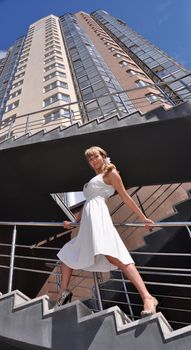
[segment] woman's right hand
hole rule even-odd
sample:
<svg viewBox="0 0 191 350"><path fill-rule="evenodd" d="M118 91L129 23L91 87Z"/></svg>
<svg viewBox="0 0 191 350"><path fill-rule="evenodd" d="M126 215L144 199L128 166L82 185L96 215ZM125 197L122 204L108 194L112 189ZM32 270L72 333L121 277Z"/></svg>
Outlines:
<svg viewBox="0 0 191 350"><path fill-rule="evenodd" d="M72 227L72 222L70 221L64 221L63 224L64 228L67 229L71 229Z"/></svg>

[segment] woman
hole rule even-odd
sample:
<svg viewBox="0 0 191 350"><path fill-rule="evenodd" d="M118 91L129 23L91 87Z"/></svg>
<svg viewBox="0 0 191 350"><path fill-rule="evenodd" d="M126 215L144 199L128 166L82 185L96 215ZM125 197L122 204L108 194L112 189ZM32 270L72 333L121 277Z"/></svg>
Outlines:
<svg viewBox="0 0 191 350"><path fill-rule="evenodd" d="M60 306L71 300L72 294L68 287L73 268L74 269L83 269L87 271L94 271L105 272L119 268L137 289L143 301L144 308L141 314L143 316L149 315L156 312L157 300L151 296L136 268L134 262L114 226L113 225L105 200L117 191L124 203L134 211L145 224L145 228L151 228L154 222L146 217L126 191L118 171L114 165L110 161L105 150L97 146L93 146L85 151L85 156L89 164L96 174L84 187L83 191L86 199L83 209L76 219L81 222L78 235L64 246L57 255L62 262L61 266L62 278L60 292L60 297L55 305ZM73 224L68 221L64 221L64 227L69 230Z"/></svg>

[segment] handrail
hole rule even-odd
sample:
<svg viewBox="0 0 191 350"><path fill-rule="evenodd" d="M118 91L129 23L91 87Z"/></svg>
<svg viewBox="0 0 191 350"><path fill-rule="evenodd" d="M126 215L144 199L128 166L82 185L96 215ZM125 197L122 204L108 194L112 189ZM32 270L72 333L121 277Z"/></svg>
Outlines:
<svg viewBox="0 0 191 350"><path fill-rule="evenodd" d="M15 226L13 225L20 226L36 226L55 227L63 227L63 222L32 222L34 221L29 222L17 221L19 222L11 221L0 221L0 226ZM150 226L154 227L152 228L159 227L184 227L191 226L191 221L173 221L171 222L156 222ZM114 223L114 226L118 226L137 227L145 227L146 223L142 222L133 222L135 223L127 222L116 223L118 222ZM77 222L72 222L71 228L69 229L70 231L72 227L76 227L81 225Z"/></svg>
<svg viewBox="0 0 191 350"><path fill-rule="evenodd" d="M78 227L81 223L72 222L72 227L68 230L64 229L63 222L37 222L31 221L27 222L21 221L0 221L0 226L13 226L13 237L11 247L12 245L12 250L10 255L6 254L1 254L1 257L8 258L10 257L10 267L4 265L0 265L0 268L9 269L9 274L8 289L9 293L12 289L13 279L13 271L15 270L26 271L34 273L42 274L50 276L52 274L56 276L59 274L52 271L48 271L44 269L36 269L28 267L20 267L14 265L14 259L20 258L33 261L35 260L52 262L56 263L57 260L52 258L35 257L31 256L15 255L14 249L16 248L16 230L18 226L51 227L62 227L65 232L61 234L68 234L74 227ZM137 266L140 274L145 274L149 276L154 274L160 276L185 277L190 277L191 275L190 273L191 269L175 268L160 267L150 266ZM164 222L156 222L148 228L157 228L164 227L168 228L173 227L185 227L188 231L191 238L190 231L191 221ZM188 291L191 287L191 285L183 283L177 283L178 281L173 282L169 283L171 281L165 282L161 282L160 280L155 282L151 281L146 281L145 284L152 286L154 285L162 287L179 288L186 288ZM102 289L97 277L94 273L94 282L95 288L97 292L96 297L98 303L98 307L101 311L103 308L102 302L106 301L102 297L100 293ZM129 299L125 283L129 283L129 279L119 278L111 278L110 281L117 282L122 282L124 285L124 289L127 300L127 304L129 305L129 310L133 320L135 316L131 310L131 305L133 305ZM146 223L142 222L118 222L114 223L115 226L136 227L141 227L145 228ZM131 252L136 254L143 253L155 255L162 253L148 252ZM170 253L170 255L185 256L190 256L191 254ZM161 254L167 254L166 252Z"/></svg>

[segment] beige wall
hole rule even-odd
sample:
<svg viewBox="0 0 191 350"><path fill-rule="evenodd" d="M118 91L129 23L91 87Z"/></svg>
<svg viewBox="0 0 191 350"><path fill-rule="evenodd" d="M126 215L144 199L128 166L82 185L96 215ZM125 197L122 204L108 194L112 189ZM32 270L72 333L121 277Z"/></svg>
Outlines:
<svg viewBox="0 0 191 350"><path fill-rule="evenodd" d="M11 90L10 95L21 88L22 90L21 94L8 100L7 105L19 100L19 107L5 113L3 117L4 120L10 117L16 113L16 116L28 115L39 110L44 111L33 115L29 117L29 129L32 134L42 129L46 128L46 132L59 125L70 126L70 121L66 118L49 123L45 125L43 115L47 114L46 109L66 104L67 102L60 100L53 103L45 107L43 101L45 99L57 93L62 93L70 96L71 102L77 101L77 100L67 58L62 36L59 25L59 21L58 17L51 15L36 22L30 26L25 42L15 76L23 72L25 72L24 76L13 81L13 85L22 79L24 80L23 84ZM55 22L49 26L53 29L52 25L55 26L57 31L55 40L59 42L54 44L59 46L60 48L55 47L48 51L44 51L48 48L45 41L45 35L49 29L44 30L46 22L50 17ZM26 121L26 117L16 119L14 133L18 136L22 135L25 131L24 125ZM44 91L44 87L56 81L60 81L68 83L68 89L57 87L47 92ZM45 81L44 80L45 76L55 71L56 69L65 73L66 77L57 76ZM75 118L76 122L81 120L77 103L71 106L71 108L76 116ZM45 68L55 62L64 64L64 68L61 67L53 68L45 72ZM62 57L63 60L54 59L54 60L45 64L44 61L55 55ZM60 54L53 54L45 58L45 54L55 49L62 53ZM33 34L31 38L31 29L34 28ZM25 68L20 70L21 67Z"/></svg>

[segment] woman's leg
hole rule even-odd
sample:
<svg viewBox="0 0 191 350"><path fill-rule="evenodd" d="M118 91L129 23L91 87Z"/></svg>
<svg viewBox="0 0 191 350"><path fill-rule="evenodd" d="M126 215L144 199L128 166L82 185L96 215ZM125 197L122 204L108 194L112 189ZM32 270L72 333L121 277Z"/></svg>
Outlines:
<svg viewBox="0 0 191 350"><path fill-rule="evenodd" d="M67 289L70 281L73 269L72 269L66 265L62 262L61 263L61 284L59 294L60 295Z"/></svg>
<svg viewBox="0 0 191 350"><path fill-rule="evenodd" d="M154 305L155 307L155 299L151 296L144 283L141 276L140 275L135 266L133 263L131 263L127 265L124 264L116 258L115 258L111 256L106 256L106 257L110 262L111 263L119 268L131 282L139 292L144 304L144 310L151 310Z"/></svg>

